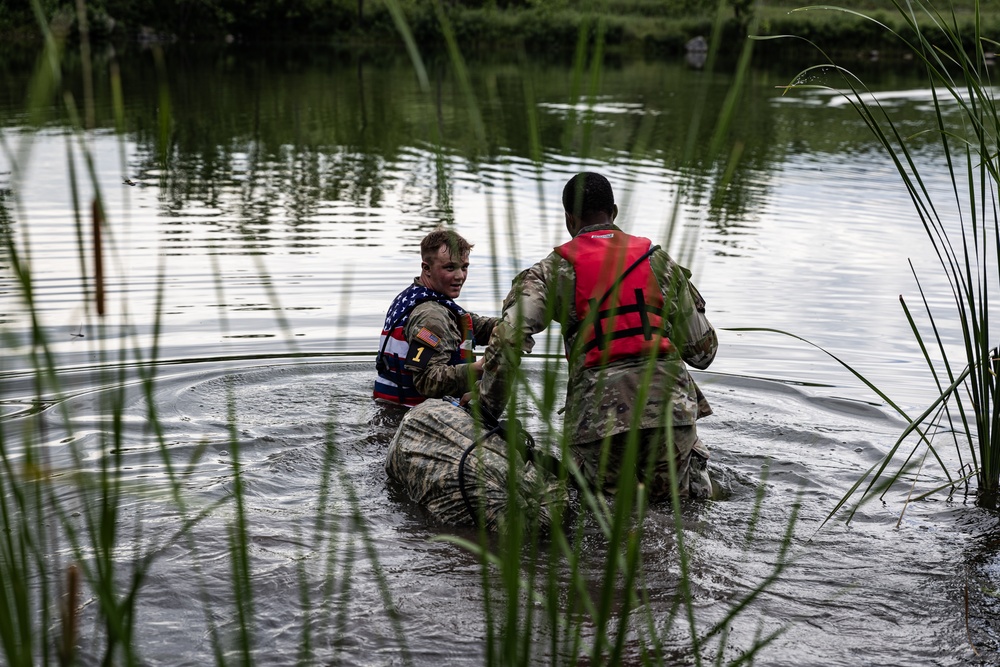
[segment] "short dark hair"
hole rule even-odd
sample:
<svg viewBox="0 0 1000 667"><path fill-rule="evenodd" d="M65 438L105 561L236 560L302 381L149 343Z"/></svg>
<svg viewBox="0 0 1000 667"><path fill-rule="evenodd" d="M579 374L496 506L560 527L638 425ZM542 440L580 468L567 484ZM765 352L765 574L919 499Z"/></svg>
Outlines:
<svg viewBox="0 0 1000 667"><path fill-rule="evenodd" d="M420 243L422 261L430 264L439 252L442 245L448 245L451 256L461 258L469 253L474 246L456 232L452 230L439 228L427 234Z"/></svg>
<svg viewBox="0 0 1000 667"><path fill-rule="evenodd" d="M615 204L613 192L610 182L603 175L593 172L581 172L570 179L566 184L563 191L562 200L565 211L583 220L588 219L600 211L612 216Z"/></svg>

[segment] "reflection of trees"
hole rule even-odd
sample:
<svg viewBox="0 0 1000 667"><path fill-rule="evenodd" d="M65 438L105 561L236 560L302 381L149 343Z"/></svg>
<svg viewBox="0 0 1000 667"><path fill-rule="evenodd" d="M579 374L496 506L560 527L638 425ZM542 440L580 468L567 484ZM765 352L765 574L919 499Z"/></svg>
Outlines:
<svg viewBox="0 0 1000 667"><path fill-rule="evenodd" d="M10 267L6 264L9 260L8 254L10 245L12 242L12 216L9 208L12 195L11 189L2 185L2 180L0 180L0 271L8 271ZM0 179L6 178L6 175L0 173Z"/></svg>
<svg viewBox="0 0 1000 667"><path fill-rule="evenodd" d="M12 203L12 192L10 188L5 186L4 181L10 174L0 174L0 300L4 304L0 310L0 324L7 323L15 308L14 304L20 299L14 298L21 293L21 289L17 284L17 279L12 269L12 258L10 254L13 242L13 219L10 207Z"/></svg>
<svg viewBox="0 0 1000 667"><path fill-rule="evenodd" d="M219 218L240 220L238 232L248 240L262 240L274 224L303 227L332 206L351 205L357 210L337 220L375 219L390 189L405 218L429 225L452 221L451 200L456 159L467 172L478 173L477 165L519 158L587 153L596 158L652 160L672 171L696 175L697 189L687 190L693 203L708 207L711 222L722 227L742 221L759 193L746 176L761 173L779 148L759 139L769 133L768 113L743 113L720 157L684 153L692 122L691 109L676 98L688 94L684 87L704 86L706 117L699 120L695 146L707 145L729 83L728 77L691 73L680 64L636 63L606 68L598 95L575 95L566 66L548 64L526 67L524 63L480 63L471 65L473 93L487 133L485 146L475 134L468 102L446 61L429 62L432 91L420 91L407 60L372 63L335 59L315 63L295 58L244 58L248 61L195 62L168 73L175 117L167 165L158 165L153 134L139 131L138 142L144 148L138 168L147 173L160 169L164 208L175 215L195 205L231 212ZM753 147L730 164L736 144Z"/></svg>
<svg viewBox="0 0 1000 667"><path fill-rule="evenodd" d="M705 153L732 82L730 75L690 71L680 63L638 61L604 69L599 97L582 97L567 108L550 110L539 118L543 148L558 155L572 155L584 142L584 125L590 133L589 144L595 147L595 157L616 160L652 161L671 173L680 174L686 206L705 210L709 223L721 229L744 224L766 193L764 189L769 166L784 158L785 147L771 140L775 120L769 98L774 95L773 89L751 83L744 93L741 107L716 156ZM504 138L515 153L527 155L530 150L522 128L529 126L524 116L523 84L517 71L507 70L498 85L499 99L505 101L504 116L513 120L507 125L514 133ZM535 96L543 102L567 100L567 69L552 67L533 71ZM700 113L694 98L703 98ZM578 125L567 133L567 121Z"/></svg>
<svg viewBox="0 0 1000 667"><path fill-rule="evenodd" d="M205 221L237 227L234 231L248 242L264 240L276 224L293 228L305 244L317 220L363 221L384 204L386 192L409 176L428 169L419 165L428 156L408 148L418 133L393 94L395 83L380 69L342 62L314 64L292 58L250 59L245 62L223 60L192 63L176 71L169 68L168 74L174 118L169 150L159 152L153 116L137 119L136 139L139 149L134 168L139 176L157 174L164 210L181 224L190 224L192 207L219 212ZM433 192L417 202L409 192L405 205L420 212L434 210Z"/></svg>
<svg viewBox="0 0 1000 667"><path fill-rule="evenodd" d="M314 49L258 52L226 50L201 55L189 49L165 51L165 75L172 113L168 145L160 146L158 89L160 76L146 52L121 60L127 129L138 147L130 177L158 183L162 209L179 225L219 225L246 242L264 241L281 225L304 244L320 229L357 238L386 224L382 209L389 201L401 209L403 224L421 229L452 220L453 179L460 172L488 174L496 163L541 164L587 157L612 163L627 161L657 165L683 179L684 206L698 209L721 234L755 224L754 213L765 196L769 174L796 144L813 151L836 142L841 150L861 140L840 114L839 123L802 123L802 107L774 104L775 85L788 82L779 75L757 70L748 81L732 125L715 155L705 154L732 78L727 74L689 71L682 63L631 61L607 63L592 94L575 88L573 73L566 65L535 61L469 62L473 98L486 130L485 142L476 133L468 100L447 60L427 61L432 91L422 91L405 54L353 56ZM98 94L98 125L113 126L110 102ZM110 90L106 64L94 66L96 91ZM351 226L349 232L330 231L330 224ZM73 87L79 78L70 71L64 80Z"/></svg>
<svg viewBox="0 0 1000 667"><path fill-rule="evenodd" d="M216 150L207 156L179 151L171 152L165 169L159 164L157 154L148 150L139 156L135 167L140 178L149 173L160 173L161 204L167 216L181 225L205 222L229 230L249 244L265 243L275 227L282 226L305 245L320 232L319 225L338 223L365 226L367 221L381 221L384 217L376 213L383 205L387 190L395 188L400 191L396 200L404 216L410 219L428 216L435 208L434 192L425 187L414 187L412 181L433 178L435 160L433 155L413 152L390 163L379 156L338 147L280 146L271 149L249 142Z"/></svg>
<svg viewBox="0 0 1000 667"><path fill-rule="evenodd" d="M728 147L729 152L719 155L713 169L711 191L708 198L708 220L717 232L717 237L724 246L738 245L739 237L748 229L756 226L755 210L766 200L769 175L776 165L785 157L787 146L760 144L749 150L742 136L737 136Z"/></svg>

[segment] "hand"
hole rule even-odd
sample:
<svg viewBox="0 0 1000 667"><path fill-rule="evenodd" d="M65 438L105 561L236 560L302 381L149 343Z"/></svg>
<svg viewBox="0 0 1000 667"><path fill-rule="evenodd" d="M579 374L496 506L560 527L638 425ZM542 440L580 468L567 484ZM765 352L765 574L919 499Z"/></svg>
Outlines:
<svg viewBox="0 0 1000 667"><path fill-rule="evenodd" d="M459 399L459 406L467 406L472 398L472 392L467 392Z"/></svg>

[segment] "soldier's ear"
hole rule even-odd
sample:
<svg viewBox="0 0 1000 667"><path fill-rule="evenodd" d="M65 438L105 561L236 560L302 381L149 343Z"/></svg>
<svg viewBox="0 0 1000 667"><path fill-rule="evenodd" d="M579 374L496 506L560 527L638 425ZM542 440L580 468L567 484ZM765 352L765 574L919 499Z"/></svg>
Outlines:
<svg viewBox="0 0 1000 667"><path fill-rule="evenodd" d="M430 267L428 263L426 262L421 262L421 270L425 272L429 271Z"/></svg>
<svg viewBox="0 0 1000 667"><path fill-rule="evenodd" d="M615 220L617 216L619 211L617 205L618 204L613 204L612 208L612 212L611 219L613 222Z"/></svg>

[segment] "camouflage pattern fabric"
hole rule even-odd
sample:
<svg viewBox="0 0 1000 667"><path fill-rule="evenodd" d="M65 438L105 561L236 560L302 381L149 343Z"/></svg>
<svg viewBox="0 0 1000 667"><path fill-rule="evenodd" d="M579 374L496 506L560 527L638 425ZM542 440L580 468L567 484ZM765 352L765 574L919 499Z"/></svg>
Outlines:
<svg viewBox="0 0 1000 667"><path fill-rule="evenodd" d="M385 464L387 474L402 486L411 500L425 507L437 522L449 525L476 525L462 496L459 468L463 454L483 433L468 412L446 401L428 400L407 411L389 447ZM543 530L551 524L550 508L556 503L565 504L566 492L554 477L526 462L515 451L513 469L517 475L515 498L508 498L507 481L509 467L508 444L497 434L488 437L476 446L466 458L464 470L465 488L473 508L483 513L489 531L503 530L509 502L515 502L519 512L529 521L536 521Z"/></svg>
<svg viewBox="0 0 1000 667"><path fill-rule="evenodd" d="M665 501L670 499L670 488L669 458L673 454L678 485L678 493L681 498L708 498L712 496L712 484L706 467L710 452L697 435L696 426L674 426L672 447L667 443L664 429L643 430L639 432L634 444L638 449L636 476L646 487L646 491L651 502ZM613 435L605 442L588 443L574 447L572 451L574 460L586 479L590 480L595 488L607 496L615 495L622 470L622 460L625 456L629 432ZM651 455L653 457L651 473L646 478L646 472Z"/></svg>
<svg viewBox="0 0 1000 667"><path fill-rule="evenodd" d="M560 322L566 347L570 351L564 427L572 447L604 442L608 438L634 429L649 430L662 429L667 422L667 410L672 411L674 426L693 426L699 418L712 414L711 407L687 370L687 365L704 370L713 360L718 346L717 334L705 315L705 302L689 279L691 273L675 262L660 248L649 258L664 297L671 340L678 353L654 358L633 358L614 361L604 366L584 367L584 354L575 353L581 333L567 337L579 322L575 307L575 273L571 264L555 251L517 276L504 302L502 322L494 331L484 355L484 373L480 386L482 405L495 414L501 414L510 397L508 393L522 354L531 351L534 334L541 332L553 321ZM580 233L617 228L606 224L584 228Z"/></svg>
<svg viewBox="0 0 1000 667"><path fill-rule="evenodd" d="M412 344L417 334L423 329L427 329L441 339L427 365L422 368L410 368L414 374L414 386L419 393L430 398L441 398L448 395L460 396L469 390L476 377L470 378L470 370L465 364L449 365L453 353L457 351L463 342L462 335L453 313L445 306L434 301L427 301L416 306L409 317L404 331L407 341ZM480 346L486 344L494 327L499 323L500 318L471 314L473 325L473 341Z"/></svg>

